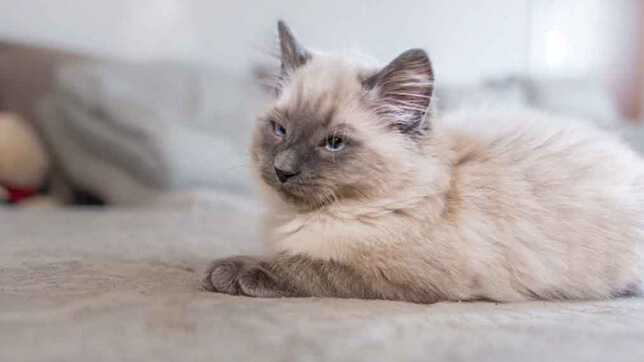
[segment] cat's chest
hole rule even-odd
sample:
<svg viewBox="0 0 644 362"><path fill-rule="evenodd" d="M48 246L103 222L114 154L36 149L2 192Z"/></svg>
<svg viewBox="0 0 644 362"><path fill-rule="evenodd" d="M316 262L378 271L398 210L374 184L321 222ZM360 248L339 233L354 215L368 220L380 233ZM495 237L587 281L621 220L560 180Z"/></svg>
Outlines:
<svg viewBox="0 0 644 362"><path fill-rule="evenodd" d="M326 216L308 216L304 217L296 217L287 221L272 222L269 228L268 239L269 247L276 252L286 252L296 254L303 254L322 259L335 259L350 252L360 241L366 239L370 231L368 227L361 227L354 222L334 219Z"/></svg>
<svg viewBox="0 0 644 362"><path fill-rule="evenodd" d="M416 241L427 240L427 228L418 220L410 219L394 214L389 214L376 217L338 217L331 215L312 215L304 217L295 217L289 220L274 221L270 222L268 233L268 246L275 252L287 252L295 254L304 254L315 258L341 260L352 259L358 254L363 254L367 251L372 252L395 245L414 243Z"/></svg>

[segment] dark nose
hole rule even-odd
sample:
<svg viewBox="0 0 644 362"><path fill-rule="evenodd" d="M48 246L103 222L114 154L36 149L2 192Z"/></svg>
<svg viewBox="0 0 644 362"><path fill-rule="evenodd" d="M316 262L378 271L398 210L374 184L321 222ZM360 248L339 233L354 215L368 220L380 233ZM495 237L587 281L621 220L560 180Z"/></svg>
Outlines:
<svg viewBox="0 0 644 362"><path fill-rule="evenodd" d="M287 181L290 178L296 175L297 175L298 172L290 172L283 170L280 169L276 167L275 170L275 172L280 182L283 183Z"/></svg>

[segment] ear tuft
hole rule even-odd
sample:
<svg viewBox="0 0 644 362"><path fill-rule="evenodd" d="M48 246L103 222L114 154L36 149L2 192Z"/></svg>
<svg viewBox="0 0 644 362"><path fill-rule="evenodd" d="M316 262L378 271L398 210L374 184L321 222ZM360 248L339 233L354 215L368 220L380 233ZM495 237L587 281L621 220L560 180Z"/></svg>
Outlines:
<svg viewBox="0 0 644 362"><path fill-rule="evenodd" d="M281 53L280 55L282 70L284 72L288 72L294 70L303 65L312 57L304 48L302 48L296 40L291 31L284 21L280 20L278 22L278 29Z"/></svg>
<svg viewBox="0 0 644 362"><path fill-rule="evenodd" d="M426 52L421 49L410 49L400 55L380 71L363 81L363 86L375 103L376 112L389 119L394 126L404 132L411 132L418 129L423 122L429 107L433 90L434 76L430 60Z"/></svg>

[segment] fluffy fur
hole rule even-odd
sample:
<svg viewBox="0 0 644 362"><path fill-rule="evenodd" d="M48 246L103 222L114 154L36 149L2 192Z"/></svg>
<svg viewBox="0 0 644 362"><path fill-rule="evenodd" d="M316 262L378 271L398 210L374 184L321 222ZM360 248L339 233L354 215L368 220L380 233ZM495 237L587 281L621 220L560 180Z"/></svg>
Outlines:
<svg viewBox="0 0 644 362"><path fill-rule="evenodd" d="M267 240L276 255L258 258L223 259L210 265L205 286L214 291L255 296L326 296L393 299L420 302L485 299L508 302L535 299L591 299L612 297L640 292L644 273L644 167L641 159L618 139L584 123L540 113L464 113L434 117L430 105L433 74L427 55L419 50L408 51L384 68L376 69L337 55L304 53L283 23L280 27L283 54L287 50L275 102L257 122L251 149L255 168L271 211L267 216ZM327 134L344 136L346 149L330 153L321 146ZM284 160L294 176L285 182L276 179L277 160ZM284 126L285 136L275 136L275 123Z"/></svg>

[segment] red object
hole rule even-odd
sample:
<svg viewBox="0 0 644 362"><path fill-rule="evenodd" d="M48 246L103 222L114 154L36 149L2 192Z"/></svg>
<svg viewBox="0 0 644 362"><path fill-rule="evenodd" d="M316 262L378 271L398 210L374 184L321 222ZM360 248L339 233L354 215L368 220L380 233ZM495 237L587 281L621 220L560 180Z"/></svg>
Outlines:
<svg viewBox="0 0 644 362"><path fill-rule="evenodd" d="M29 198L37 194L37 190L27 189L15 188L8 186L4 186L8 193L8 202L12 203L16 203L21 201L21 200Z"/></svg>

